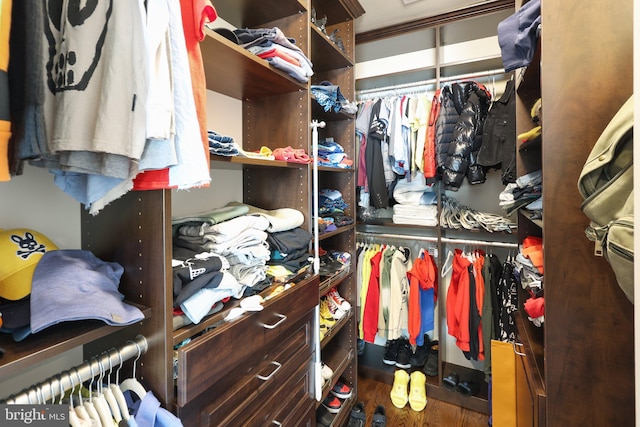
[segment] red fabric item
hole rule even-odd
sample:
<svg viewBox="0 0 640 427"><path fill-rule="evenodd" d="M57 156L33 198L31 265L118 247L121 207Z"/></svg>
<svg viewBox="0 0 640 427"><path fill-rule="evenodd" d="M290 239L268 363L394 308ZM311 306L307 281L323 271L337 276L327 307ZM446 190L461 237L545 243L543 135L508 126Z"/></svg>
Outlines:
<svg viewBox="0 0 640 427"><path fill-rule="evenodd" d="M273 150L273 155L276 160L278 160L296 163L311 164L312 160L306 153L303 149L294 149L290 146L282 148L277 148Z"/></svg>
<svg viewBox="0 0 640 427"><path fill-rule="evenodd" d="M208 163L209 161L209 153L206 111L206 82L199 43L205 36L203 29L205 23L214 21L217 17L217 12L209 0L180 0L182 19L192 81L193 92L203 146ZM176 188L169 185L169 168L145 171L138 174L133 181L133 190L151 190ZM208 183L202 187L209 187Z"/></svg>
<svg viewBox="0 0 640 427"><path fill-rule="evenodd" d="M199 121L203 148L209 165L209 157L208 132L206 110L206 79L199 42L205 39L203 27L205 23L214 21L217 17L217 12L209 0L180 0L183 26L191 74L193 92L197 114ZM208 187L208 184L203 187Z"/></svg>
<svg viewBox="0 0 640 427"><path fill-rule="evenodd" d="M175 188L176 186L171 187L169 181L169 168L157 170L148 170L140 173L134 178L133 183L134 184L133 189L135 191Z"/></svg>
<svg viewBox="0 0 640 427"><path fill-rule="evenodd" d="M441 105L440 98L440 89L438 89L434 95L431 106L431 110L429 115L424 148L423 155L423 173L426 179L431 179L436 177L436 168L437 170L436 159L435 137L436 129L436 123L440 110Z"/></svg>
<svg viewBox="0 0 640 427"><path fill-rule="evenodd" d="M380 264L382 256L382 251L378 251L370 260L372 268L368 286L362 322L363 322L363 338L365 342L373 343L378 329L379 301L380 293L379 283L380 281Z"/></svg>
<svg viewBox="0 0 640 427"><path fill-rule="evenodd" d="M478 311L478 315L481 317L484 301L485 285L482 273L485 259L485 253L480 250L476 251L477 258L473 263L474 271L476 298L476 310ZM484 344L482 327L482 323L480 320L477 330L479 354L477 360L484 360ZM470 310L474 308L471 306Z"/></svg>
<svg viewBox="0 0 640 427"><path fill-rule="evenodd" d="M530 317L535 319L544 315L544 297L537 298L530 298L526 300L524 304L524 308L528 315Z"/></svg>
<svg viewBox="0 0 640 427"><path fill-rule="evenodd" d="M521 252L525 256L530 259L532 263L538 270L540 274L544 274L543 261L543 239L535 236L528 236L523 239L522 248Z"/></svg>
<svg viewBox="0 0 640 427"><path fill-rule="evenodd" d="M470 288L469 283L468 268L471 264L469 260L463 257L461 249L455 249L454 254L451 281L447 292L446 309L448 334L456 338L456 344L461 350L466 351L471 350L469 345L470 339L469 326Z"/></svg>
<svg viewBox="0 0 640 427"><path fill-rule="evenodd" d="M296 58L284 52L278 51L275 48L268 51L262 52L259 54L257 56L263 59L274 57L278 57L298 67L301 67L300 61Z"/></svg>
<svg viewBox="0 0 640 427"><path fill-rule="evenodd" d="M408 321L409 342L413 345L417 344L417 338L421 332L420 288L425 289L429 289L434 288L434 300L437 299L437 268L433 259L429 253L425 254L426 259L420 257L416 258L411 269L406 273L409 280Z"/></svg>

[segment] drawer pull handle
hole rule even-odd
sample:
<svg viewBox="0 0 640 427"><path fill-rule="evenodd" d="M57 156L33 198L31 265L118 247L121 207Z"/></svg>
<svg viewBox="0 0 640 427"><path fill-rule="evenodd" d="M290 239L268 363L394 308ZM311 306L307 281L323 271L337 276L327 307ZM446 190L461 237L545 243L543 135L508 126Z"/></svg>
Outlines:
<svg viewBox="0 0 640 427"><path fill-rule="evenodd" d="M276 426L281 427L282 425L282 423L275 420L272 420L272 424L274 424Z"/></svg>
<svg viewBox="0 0 640 427"><path fill-rule="evenodd" d="M267 376L259 375L257 375L258 380L259 379L265 381L267 381L272 378L275 374L282 366L282 364L275 361L274 361L269 362L277 367Z"/></svg>
<svg viewBox="0 0 640 427"><path fill-rule="evenodd" d="M276 313L275 312L276 316L280 317L280 320L279 320L275 323L271 325L267 324L263 324L262 326L267 329L273 329L275 328L282 323L287 319L287 316L286 316L282 314Z"/></svg>
<svg viewBox="0 0 640 427"><path fill-rule="evenodd" d="M526 357L526 354L518 351L516 349L517 346L523 347L524 345L525 344L513 342L512 344L514 353L517 355L521 356Z"/></svg>

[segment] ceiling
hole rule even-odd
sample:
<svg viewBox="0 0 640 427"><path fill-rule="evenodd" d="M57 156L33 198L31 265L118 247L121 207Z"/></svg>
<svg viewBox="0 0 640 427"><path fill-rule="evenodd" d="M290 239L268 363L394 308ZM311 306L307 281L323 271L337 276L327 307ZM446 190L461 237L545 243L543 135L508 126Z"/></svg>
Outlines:
<svg viewBox="0 0 640 427"><path fill-rule="evenodd" d="M494 0L359 0L359 2L365 10L364 14L355 20L356 33L360 33L407 22L430 17L485 3L489 3Z"/></svg>

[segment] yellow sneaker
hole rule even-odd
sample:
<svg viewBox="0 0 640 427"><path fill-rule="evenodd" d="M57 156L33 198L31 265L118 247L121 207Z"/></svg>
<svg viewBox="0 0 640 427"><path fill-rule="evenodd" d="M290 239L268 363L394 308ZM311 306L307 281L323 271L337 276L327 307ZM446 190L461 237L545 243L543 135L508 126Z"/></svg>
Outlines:
<svg viewBox="0 0 640 427"><path fill-rule="evenodd" d="M331 313L330 309L329 309L327 301L324 299L320 299L320 320L321 324L323 323L329 327L329 328L336 324L336 320Z"/></svg>

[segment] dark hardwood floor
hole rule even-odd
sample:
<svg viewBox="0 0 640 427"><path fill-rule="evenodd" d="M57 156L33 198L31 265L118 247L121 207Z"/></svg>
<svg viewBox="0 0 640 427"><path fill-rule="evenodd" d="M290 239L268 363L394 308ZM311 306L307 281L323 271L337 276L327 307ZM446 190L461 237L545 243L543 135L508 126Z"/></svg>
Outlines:
<svg viewBox="0 0 640 427"><path fill-rule="evenodd" d="M364 402L367 419L367 427L371 425L371 418L377 405L381 404L385 407L388 427L421 427L428 426L451 427L488 427L488 415L472 411L444 402L435 400L427 396L427 406L423 411L417 412L412 410L409 405L402 409L395 408L390 399L391 385L369 378L358 376L358 401Z"/></svg>

